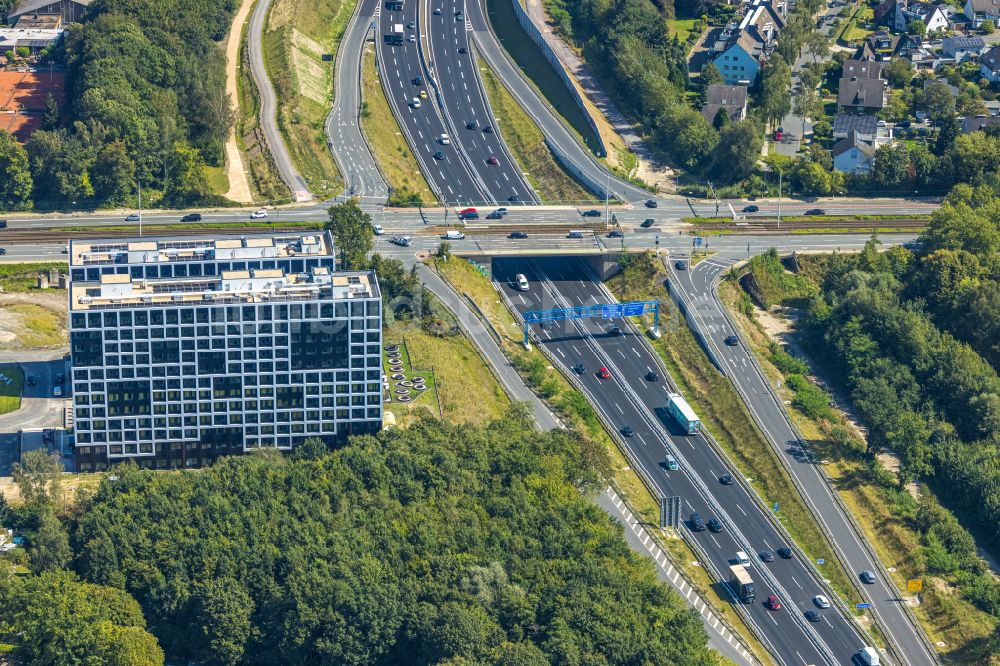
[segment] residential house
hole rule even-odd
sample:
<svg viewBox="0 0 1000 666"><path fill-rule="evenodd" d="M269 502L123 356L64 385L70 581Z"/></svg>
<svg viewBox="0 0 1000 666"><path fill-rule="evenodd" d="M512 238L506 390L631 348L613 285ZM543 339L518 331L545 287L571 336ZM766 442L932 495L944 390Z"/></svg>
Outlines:
<svg viewBox="0 0 1000 666"><path fill-rule="evenodd" d="M835 140L846 139L853 131L860 140L878 146L892 141L892 130L886 127L879 127L876 116L839 113L834 118L832 135Z"/></svg>
<svg viewBox="0 0 1000 666"><path fill-rule="evenodd" d="M994 125L1000 123L1000 117L984 115L979 115L974 117L961 119L961 131L966 134L981 130L988 126Z"/></svg>
<svg viewBox="0 0 1000 666"><path fill-rule="evenodd" d="M864 78L881 79L884 63L878 61L858 60L850 59L844 61L842 68L842 74L841 78Z"/></svg>
<svg viewBox="0 0 1000 666"><path fill-rule="evenodd" d="M91 0L22 0L7 14L7 22L12 25L17 23L21 16L35 14L56 14L60 15L63 23L79 22L86 12Z"/></svg>
<svg viewBox="0 0 1000 666"><path fill-rule="evenodd" d="M765 44L749 32L742 32L726 47L714 61L726 84L731 85L741 84L746 85L752 84L766 59L767 52L765 48Z"/></svg>
<svg viewBox="0 0 1000 666"><path fill-rule="evenodd" d="M1000 100L985 100L984 103L987 109L989 115L995 117L1000 117Z"/></svg>
<svg viewBox="0 0 1000 666"><path fill-rule="evenodd" d="M838 105L848 112L852 111L862 113L877 111L882 109L886 102L886 82L881 77L883 63L878 61L846 60L843 66L838 95Z"/></svg>
<svg viewBox="0 0 1000 666"><path fill-rule="evenodd" d="M924 80L923 85L923 89L926 91L929 85L936 84L944 85L947 89L953 98L957 99L960 94L960 90L957 86L953 86L943 79L933 79L929 78Z"/></svg>
<svg viewBox="0 0 1000 666"><path fill-rule="evenodd" d="M712 124L720 110L724 110L728 113L730 120L736 121L744 119L747 114L747 87L718 84L711 84L706 91L706 102L702 109L702 114Z"/></svg>
<svg viewBox="0 0 1000 666"><path fill-rule="evenodd" d="M920 20L924 22L928 34L948 29L952 22L951 17L954 9L948 5L923 2L908 2L908 0L896 0L893 26L896 31L902 33L908 33L910 23L916 20Z"/></svg>
<svg viewBox="0 0 1000 666"><path fill-rule="evenodd" d="M995 46L980 57L981 71L981 75L989 81L995 83L1000 82L1000 46Z"/></svg>
<svg viewBox="0 0 1000 666"><path fill-rule="evenodd" d="M899 51L906 44L904 35L894 35L884 30L879 30L868 35L855 54L852 59L885 62L898 55Z"/></svg>
<svg viewBox="0 0 1000 666"><path fill-rule="evenodd" d="M964 6L964 13L973 27L977 28L986 20L992 20L996 25L1000 20L1000 0L966 0Z"/></svg>
<svg viewBox="0 0 1000 666"><path fill-rule="evenodd" d="M868 173L872 168L876 149L874 145L861 139L856 132L851 131L848 136L835 144L831 151L833 159L833 169L847 173Z"/></svg>
<svg viewBox="0 0 1000 666"><path fill-rule="evenodd" d="M882 0L873 10L873 24L877 26L883 26L888 27L894 23L896 11L897 0Z"/></svg>
<svg viewBox="0 0 1000 666"><path fill-rule="evenodd" d="M949 37L942 40L941 49L942 55L953 58L956 64L970 59L974 60L978 58L985 48L985 41L980 37L976 36L972 37L960 36Z"/></svg>

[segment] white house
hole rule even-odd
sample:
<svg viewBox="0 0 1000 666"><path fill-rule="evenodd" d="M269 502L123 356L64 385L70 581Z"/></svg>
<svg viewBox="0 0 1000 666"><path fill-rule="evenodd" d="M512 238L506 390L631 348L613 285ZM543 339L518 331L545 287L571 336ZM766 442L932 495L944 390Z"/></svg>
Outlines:
<svg viewBox="0 0 1000 666"><path fill-rule="evenodd" d="M911 22L915 20L922 20L926 26L928 34L939 31L947 30L951 23L951 16L952 8L947 5L918 2L908 2L904 0L898 0L895 7L894 28L897 32L906 33Z"/></svg>
<svg viewBox="0 0 1000 666"><path fill-rule="evenodd" d="M949 37L942 40L941 51L944 56L954 58L955 62L959 63L969 59L976 59L985 48L985 42L981 37L975 36L971 37L959 36L955 37Z"/></svg>
<svg viewBox="0 0 1000 666"><path fill-rule="evenodd" d="M1000 0L966 0L964 7L964 14L976 29L986 20L991 20L997 23L1000 19Z"/></svg>
<svg viewBox="0 0 1000 666"><path fill-rule="evenodd" d="M848 136L837 143L832 147L833 168L839 171L847 173L867 173L872 169L875 151L875 147L859 138L855 132L851 131Z"/></svg>
<svg viewBox="0 0 1000 666"><path fill-rule="evenodd" d="M981 75L992 83L1000 82L1000 46L995 46L981 56L980 60L981 68Z"/></svg>

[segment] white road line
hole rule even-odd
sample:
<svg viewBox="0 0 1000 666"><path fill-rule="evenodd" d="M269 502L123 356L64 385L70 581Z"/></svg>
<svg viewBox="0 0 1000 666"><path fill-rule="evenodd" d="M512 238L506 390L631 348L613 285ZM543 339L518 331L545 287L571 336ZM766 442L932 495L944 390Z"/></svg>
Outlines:
<svg viewBox="0 0 1000 666"><path fill-rule="evenodd" d="M616 404L615 402L615 407L617 408L620 413L624 414L623 410L622 409L617 402Z"/></svg>

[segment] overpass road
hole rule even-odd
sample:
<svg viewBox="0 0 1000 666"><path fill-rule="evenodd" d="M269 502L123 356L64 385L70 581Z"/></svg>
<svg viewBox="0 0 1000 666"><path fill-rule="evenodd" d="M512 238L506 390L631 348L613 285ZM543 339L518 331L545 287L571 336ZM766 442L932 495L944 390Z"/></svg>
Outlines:
<svg viewBox="0 0 1000 666"><path fill-rule="evenodd" d="M591 402L617 429L632 428L634 436L620 438L647 479L664 496L681 496L685 518L696 510L707 520L716 516L726 527L721 533L687 531L687 522L681 529L703 554L703 563L718 582L728 580L728 567L738 551L748 552L753 560L750 571L758 591L756 602L741 607L768 650L783 664L849 664L859 648L868 642L853 621L834 608L823 611L823 622L814 625L805 620L804 611L814 608L811 598L820 592L832 597L815 570L806 564L796 549L794 558L765 563L755 554L790 544L755 494L741 480L732 486L720 485L719 476L728 472L739 478L703 435L688 436L680 432L665 411L668 388L666 370L631 329L623 326L624 335L610 335L605 321L578 320L547 325L535 337L566 370L581 362L586 369L578 377ZM569 258L498 258L493 261L495 283L518 311L608 302L609 298L581 261ZM516 273L525 273L531 287L524 293L511 286ZM680 461L681 471L666 472L662 464L668 452ZM782 610L770 611L762 604L772 593L781 600ZM648 382L646 374L655 368L661 379ZM609 380L597 376L601 366L611 371Z"/></svg>
<svg viewBox="0 0 1000 666"><path fill-rule="evenodd" d="M739 333L725 314L716 289L719 280L737 258L732 252L722 252L689 270L677 271L674 263L669 261L674 296L684 303L689 324L716 359L718 367L729 377L763 432L792 475L812 512L838 551L841 559L855 575L864 570L877 572L875 584L857 585L890 642L906 663L914 665L935 664L935 653L925 635L904 606L899 592L859 532L846 510L837 499L822 470L805 451L806 446L791 423L782 404L756 363L751 352L743 345L728 346L723 342L727 336Z"/></svg>
<svg viewBox="0 0 1000 666"><path fill-rule="evenodd" d="M471 25L465 15L465 0L431 0L426 6L425 33L429 67L440 94L439 103L454 130L453 140L469 159L470 168L476 172L494 201L515 204L521 203L532 204L540 202L504 143L483 89L474 55L470 48L469 32Z"/></svg>
<svg viewBox="0 0 1000 666"><path fill-rule="evenodd" d="M468 166L458 147L450 141L451 131L441 113L424 69L417 40L420 21L418 0L402 0L403 10L390 10L391 2L382 1L375 10L377 17L376 47L383 89L406 140L431 186L441 200L456 204L470 204L489 200L489 195ZM403 43L398 45L388 45L384 36L392 33L395 26L403 26ZM442 143L442 135L449 137L447 144ZM440 152L440 160L434 156Z"/></svg>

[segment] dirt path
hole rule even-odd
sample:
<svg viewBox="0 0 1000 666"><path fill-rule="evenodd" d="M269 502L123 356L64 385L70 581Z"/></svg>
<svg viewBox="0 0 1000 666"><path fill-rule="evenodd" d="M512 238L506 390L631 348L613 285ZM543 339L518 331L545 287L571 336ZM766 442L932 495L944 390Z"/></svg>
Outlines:
<svg viewBox="0 0 1000 666"><path fill-rule="evenodd" d="M234 18L226 44L226 91L235 107L238 103L237 81L239 62L239 52L243 27L255 0L243 0L240 8ZM240 202L252 202L253 198L236 139L234 127L228 135L225 147L226 159L226 169L229 182L229 190L225 196L232 200Z"/></svg>

